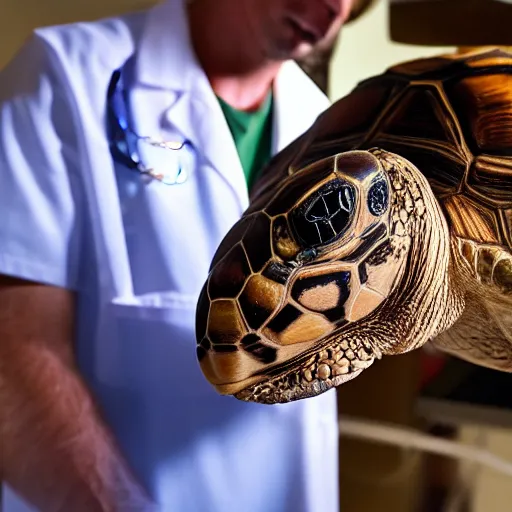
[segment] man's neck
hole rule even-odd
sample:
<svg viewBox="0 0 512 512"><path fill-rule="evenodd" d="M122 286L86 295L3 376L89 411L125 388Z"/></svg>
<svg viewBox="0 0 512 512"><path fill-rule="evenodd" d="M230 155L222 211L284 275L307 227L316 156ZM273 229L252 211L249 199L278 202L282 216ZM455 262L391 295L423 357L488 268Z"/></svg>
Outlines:
<svg viewBox="0 0 512 512"><path fill-rule="evenodd" d="M258 108L268 95L282 62L278 61L268 61L255 45L251 45L251 36L241 24L233 23L233 16L229 17L223 11L224 2L220 2L216 5L212 2L193 2L189 7L189 22L192 44L197 57L206 74L215 93L227 103L237 109L249 111Z"/></svg>

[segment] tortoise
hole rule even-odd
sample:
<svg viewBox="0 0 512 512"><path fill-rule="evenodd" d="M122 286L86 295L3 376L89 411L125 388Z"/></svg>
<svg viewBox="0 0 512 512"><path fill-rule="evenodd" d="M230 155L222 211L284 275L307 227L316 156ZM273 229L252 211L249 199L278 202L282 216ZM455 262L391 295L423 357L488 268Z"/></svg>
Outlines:
<svg viewBox="0 0 512 512"><path fill-rule="evenodd" d="M407 353L429 342L441 350L470 362L502 371L512 372L512 55L497 47L416 60L393 66L380 75L364 80L349 94L323 112L309 130L272 159L254 188L249 207L218 247L198 302L196 319L197 355L201 371L218 392L243 400L269 404L282 403L315 396L351 380L383 356Z"/></svg>

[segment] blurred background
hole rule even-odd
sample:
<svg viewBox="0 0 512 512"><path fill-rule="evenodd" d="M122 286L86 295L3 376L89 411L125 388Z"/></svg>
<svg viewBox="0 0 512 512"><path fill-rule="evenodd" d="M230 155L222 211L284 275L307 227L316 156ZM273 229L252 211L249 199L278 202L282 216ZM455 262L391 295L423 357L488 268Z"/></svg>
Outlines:
<svg viewBox="0 0 512 512"><path fill-rule="evenodd" d="M485 461L493 454L512 462L512 377L475 369L461 363L443 359L423 349L411 354L387 359L372 366L361 379L356 379L338 390L342 432L340 452L341 507L343 512L457 512L508 512L512 510L512 477L488 466L470 461L458 462L456 458L428 454L421 450L397 446L398 440L386 445L379 440L355 439L351 424L360 436L365 431L350 421L354 418L377 423L377 429L367 435L383 436L379 429L384 423L409 430L398 435L400 443L413 442L407 435L415 433L429 435L441 441L455 442L461 454L470 457L465 449L474 450ZM316 64L315 76L333 101L349 92L360 80L379 73L397 62L452 51L453 46L424 46L394 42L390 38L389 4L387 0L377 0L368 12L345 27L335 48ZM149 6L157 2L150 0L0 0L0 68L6 64L34 27L99 18Z"/></svg>

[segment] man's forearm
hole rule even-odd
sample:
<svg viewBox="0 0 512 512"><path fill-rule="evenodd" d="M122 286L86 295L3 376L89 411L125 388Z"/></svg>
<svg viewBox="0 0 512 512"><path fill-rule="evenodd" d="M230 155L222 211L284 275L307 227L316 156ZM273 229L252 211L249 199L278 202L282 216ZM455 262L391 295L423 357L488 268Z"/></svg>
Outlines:
<svg viewBox="0 0 512 512"><path fill-rule="evenodd" d="M97 413L88 391L79 377L60 355L36 343L31 343L7 357L5 353L0 361L0 470L4 480L41 511L48 512L145 511L151 508L141 489L133 479Z"/></svg>

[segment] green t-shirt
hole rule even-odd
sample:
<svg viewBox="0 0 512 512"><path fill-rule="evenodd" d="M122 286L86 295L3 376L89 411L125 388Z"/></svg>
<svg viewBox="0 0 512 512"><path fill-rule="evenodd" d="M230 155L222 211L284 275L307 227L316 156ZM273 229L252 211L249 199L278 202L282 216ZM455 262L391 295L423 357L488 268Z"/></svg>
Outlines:
<svg viewBox="0 0 512 512"><path fill-rule="evenodd" d="M257 110L248 112L239 110L234 108L218 97L219 102L233 137L239 155L246 179L249 191L250 190L257 176L270 159L271 155L272 133L272 112L273 96L270 92L263 104Z"/></svg>

